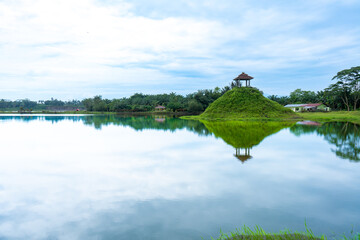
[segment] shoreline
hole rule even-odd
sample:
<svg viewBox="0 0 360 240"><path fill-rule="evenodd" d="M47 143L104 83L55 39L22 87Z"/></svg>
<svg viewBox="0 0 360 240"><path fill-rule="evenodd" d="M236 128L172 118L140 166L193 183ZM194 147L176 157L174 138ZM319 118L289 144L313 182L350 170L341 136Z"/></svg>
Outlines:
<svg viewBox="0 0 360 240"><path fill-rule="evenodd" d="M200 115L183 116L182 119L193 120L219 121L300 121L307 120L321 122L351 122L356 124L360 124L360 111L349 111L351 112L343 111L335 111L333 112L314 112L296 113L297 115L296 117L288 118L231 118L233 117L225 118L205 118Z"/></svg>
<svg viewBox="0 0 360 240"><path fill-rule="evenodd" d="M161 115L179 117L186 120L191 120L222 121L291 121L289 122L307 120L321 122L351 122L356 124L360 124L360 111L349 111L317 112L312 112L296 113L296 117L288 118L236 118L232 117L226 118L207 118L201 117L200 112L198 115L194 115L194 113L184 112L117 112L100 112L78 111L34 111L30 112L25 112L21 113L17 112L0 112L0 116L13 115L21 116L30 115L107 115L130 116L156 116Z"/></svg>
<svg viewBox="0 0 360 240"><path fill-rule="evenodd" d="M162 115L181 116L188 116L193 114L195 113L179 112L102 112L82 111L34 111L30 112L21 112L23 113L17 112L0 112L0 116L3 115L37 115L41 114L46 115L119 115L124 116L122 115L130 116L128 115L137 116Z"/></svg>

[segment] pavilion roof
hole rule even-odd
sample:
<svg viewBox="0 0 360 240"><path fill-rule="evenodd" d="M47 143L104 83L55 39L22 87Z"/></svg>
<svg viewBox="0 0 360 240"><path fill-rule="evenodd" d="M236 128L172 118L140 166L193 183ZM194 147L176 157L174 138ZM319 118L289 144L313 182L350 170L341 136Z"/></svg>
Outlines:
<svg viewBox="0 0 360 240"><path fill-rule="evenodd" d="M250 76L243 72L239 75L239 76L234 79L235 80L250 80L254 78Z"/></svg>
<svg viewBox="0 0 360 240"><path fill-rule="evenodd" d="M234 156L242 162L244 163L246 161L253 158L251 157L253 156L247 155L238 155L234 154Z"/></svg>

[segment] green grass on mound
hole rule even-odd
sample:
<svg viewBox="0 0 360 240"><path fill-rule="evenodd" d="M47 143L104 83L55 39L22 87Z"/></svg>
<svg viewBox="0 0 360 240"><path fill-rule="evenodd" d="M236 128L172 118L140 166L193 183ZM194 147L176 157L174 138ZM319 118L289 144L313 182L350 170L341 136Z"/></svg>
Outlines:
<svg viewBox="0 0 360 240"><path fill-rule="evenodd" d="M208 119L212 120L221 119L276 119L293 118L297 116L294 112L271 100L266 98L261 94L259 90L253 88L245 87L240 88L235 88L227 92L222 96L212 103L198 118L204 119Z"/></svg>

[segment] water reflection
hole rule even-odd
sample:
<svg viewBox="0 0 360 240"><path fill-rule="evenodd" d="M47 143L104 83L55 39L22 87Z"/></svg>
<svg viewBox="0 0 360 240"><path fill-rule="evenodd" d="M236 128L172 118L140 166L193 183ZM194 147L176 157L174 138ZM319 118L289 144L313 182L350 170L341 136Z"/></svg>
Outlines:
<svg viewBox="0 0 360 240"><path fill-rule="evenodd" d="M321 124L313 121L304 121L297 124L290 122L256 122L236 121L216 122L189 120L185 120L164 115L144 116L100 115L10 115L0 116L0 121L11 121L11 120L28 122L37 120L55 123L62 121L66 121L81 122L87 126L91 126L99 130L104 126L114 125L130 127L138 131L148 129L170 131L172 132L177 130L184 129L196 133L201 136L208 136L214 134L217 138L221 138L225 142L235 148L235 152L234 156L243 163L252 158L251 153L251 149L255 146L259 145L267 136L277 133L282 129L291 127L290 130L294 135L299 136L306 134L316 134L324 137L325 140L335 147L331 150L340 158L347 159L351 161L360 162L360 136L359 125L353 123L333 122Z"/></svg>
<svg viewBox="0 0 360 240"><path fill-rule="evenodd" d="M360 198L360 164L340 160L328 147L333 146L312 128L293 126L291 133L287 123L262 123L250 122L204 123L170 118L166 116L147 117L91 116L6 116L0 117L0 151L0 239L141 239L166 240L170 238L176 240L199 239L209 239L218 235L220 227L225 233L245 224L251 226L260 225L268 231L278 231L282 229L304 230L305 217L316 234L335 232L340 235L351 228L353 223L358 230L360 219L360 208L358 202ZM249 149L256 160L249 161L245 167L232 157L233 148L242 150ZM292 131L302 136L297 138ZM209 137L198 137L203 134Z"/></svg>
<svg viewBox="0 0 360 240"><path fill-rule="evenodd" d="M18 116L1 116L0 120L19 120L27 122L37 120L49 121L55 123L66 120L76 122L80 121L87 126L92 126L96 129L100 130L104 126L114 125L117 126L128 126L138 131L146 129L164 130L172 132L176 130L183 129L196 133L201 136L206 136L214 134L217 138L221 138L228 144L235 148L235 152L234 156L243 163L252 158L250 151L253 147L259 144L268 136L280 131L281 129L291 127L295 123L287 122L254 122L236 121L216 122L189 120L185 120L164 115L144 116L101 115L68 115L64 116L54 115L20 115Z"/></svg>
<svg viewBox="0 0 360 240"><path fill-rule="evenodd" d="M235 152L234 156L242 162L244 162L252 158L250 154L250 150L255 146L259 145L265 138L273 134L278 132L282 129L290 127L295 123L287 122L257 122L237 121L215 122L203 121L203 122L207 129L217 137L222 139L228 144L235 148Z"/></svg>
<svg viewBox="0 0 360 240"><path fill-rule="evenodd" d="M92 126L96 129L101 130L102 127L111 125L120 126L128 126L138 131L141 131L146 129L163 130L172 132L176 130L185 129L197 133L198 135L202 135L206 136L211 134L205 126L201 122L193 120L184 120L179 118L175 118L171 116L160 115L146 116L134 116L112 115L42 115L25 115L7 116L3 115L5 116L0 116L0 121L8 121L15 120L28 122L38 120L45 121L49 121L55 123L67 120L68 121L78 122L80 121L84 124L88 126Z"/></svg>
<svg viewBox="0 0 360 240"><path fill-rule="evenodd" d="M320 136L323 136L326 141L336 148L330 150L335 153L337 157L348 160L356 162L360 162L360 125L352 123L346 122L329 122L321 125L319 124L297 124L291 127L290 131L297 136L300 136L304 134L316 134Z"/></svg>

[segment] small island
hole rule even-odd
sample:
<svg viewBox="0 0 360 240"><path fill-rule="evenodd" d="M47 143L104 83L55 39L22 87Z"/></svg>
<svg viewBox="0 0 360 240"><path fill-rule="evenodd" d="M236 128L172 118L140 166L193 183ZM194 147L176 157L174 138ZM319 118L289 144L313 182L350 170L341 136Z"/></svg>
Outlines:
<svg viewBox="0 0 360 240"><path fill-rule="evenodd" d="M226 92L207 107L204 112L196 116L185 116L184 119L194 119L211 121L220 120L236 120L240 121L249 120L266 120L297 121L302 119L318 121L350 121L356 123L360 123L360 112L358 111L350 111L350 107L349 99L344 100L346 96L341 91L348 91L352 87L353 108L356 110L357 102L360 95L358 87L360 67L354 67L354 68L343 70L333 77L333 80L338 80L338 82L329 86L326 91L331 91L341 96L344 102L347 107L347 111L340 111L330 112L330 108L323 103L301 104L294 105L306 106L302 108L293 108L288 106L294 106L289 104L285 106L279 102L284 99L275 96L265 97L262 92L258 89L250 86L250 80L255 79L244 72L232 80L231 89ZM316 93L309 91L301 91L301 89L296 89L293 93L298 95Z"/></svg>
<svg viewBox="0 0 360 240"><path fill-rule="evenodd" d="M297 114L282 105L263 96L262 92L256 88L250 87L250 81L254 78L243 72L237 77L236 77L231 85L232 89L228 91L208 106L204 112L194 119L213 120L250 120L279 120L299 118ZM241 81L246 81L243 87ZM186 117L190 119L195 117Z"/></svg>
<svg viewBox="0 0 360 240"><path fill-rule="evenodd" d="M281 105L264 97L259 90L249 87L236 87L226 93L221 97L212 103L199 117L200 119L215 120L224 120L263 119L287 119L296 118L297 114Z"/></svg>

